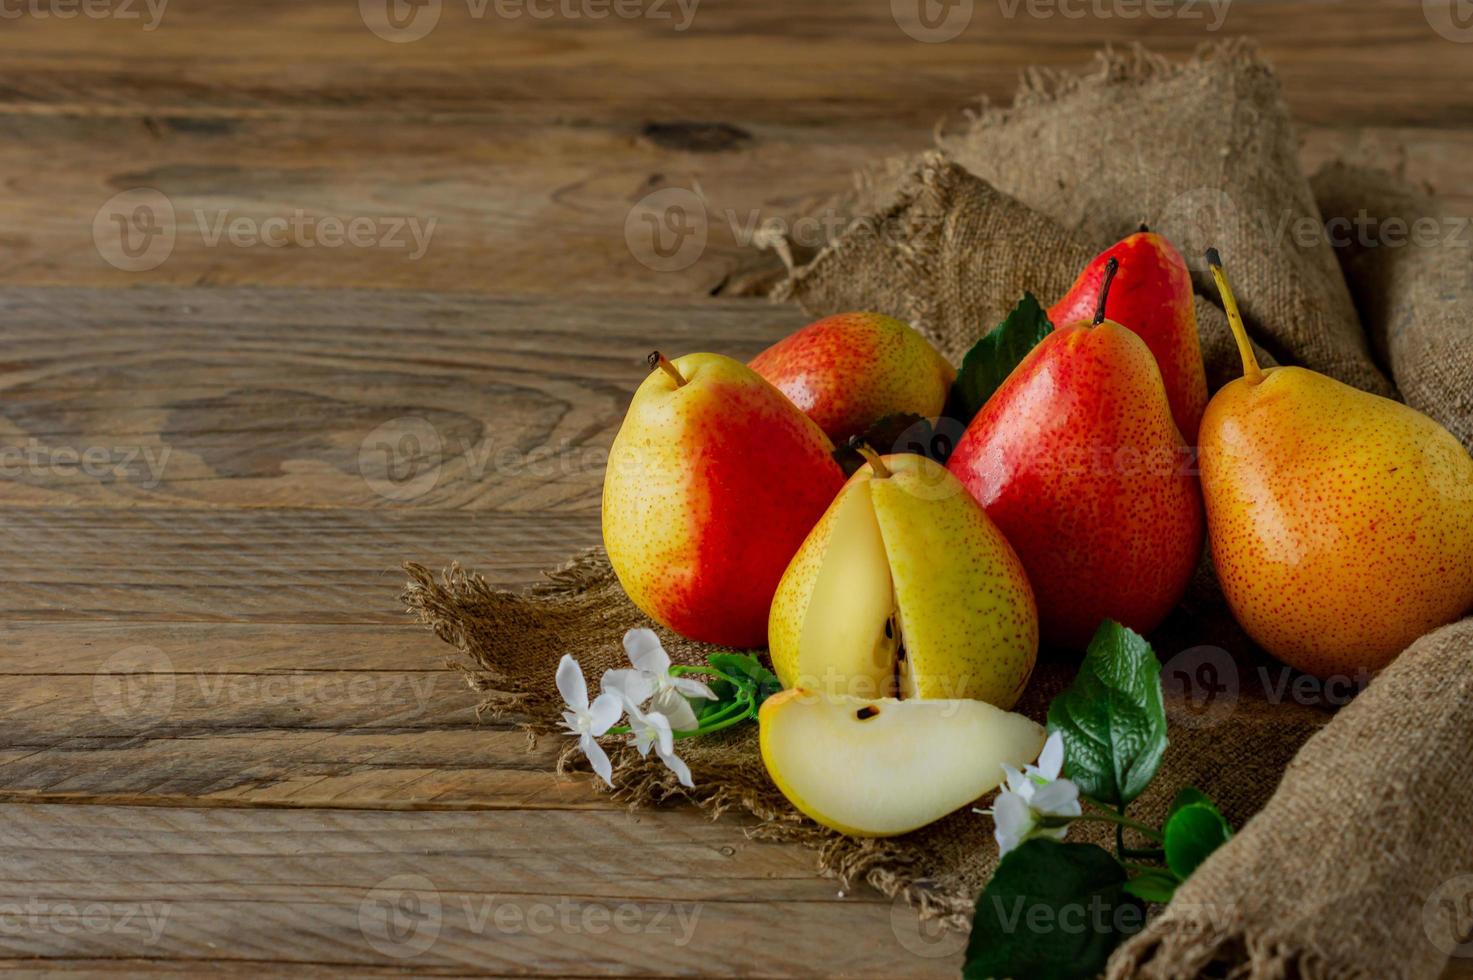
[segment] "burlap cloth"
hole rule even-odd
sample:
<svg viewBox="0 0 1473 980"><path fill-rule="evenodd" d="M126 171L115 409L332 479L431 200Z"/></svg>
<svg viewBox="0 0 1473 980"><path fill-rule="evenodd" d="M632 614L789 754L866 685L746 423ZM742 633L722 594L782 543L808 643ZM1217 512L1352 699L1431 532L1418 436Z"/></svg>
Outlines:
<svg viewBox="0 0 1473 980"><path fill-rule="evenodd" d="M1236 352L1197 257L1209 241L1221 249L1264 358L1307 365L1370 391L1403 396L1469 442L1473 439L1473 255L1451 235L1426 247L1379 247L1358 238L1337 251L1322 231L1321 217L1367 213L1381 219L1439 215L1435 202L1386 175L1336 166L1310 183L1298 168L1296 140L1273 74L1244 43L1231 43L1174 65L1141 51L1101 54L1093 70L1078 76L1032 73L1008 110L983 105L938 139L938 151L877 166L830 204L857 217L842 235L774 290L815 315L869 308L910 319L954 361L1029 289L1047 303L1061 296L1087 258L1145 221L1178 244L1197 275L1199 324L1213 388L1237 374ZM1143 818L1156 820L1179 787L1191 783L1216 799L1240 833L1205 865L1167 909L1114 956L1111 977L1436 977L1450 949L1423 920L1435 889L1473 868L1473 841L1465 822L1473 811L1473 618L1422 639L1337 715L1347 687L1307 687L1252 647L1225 610L1205 565L1183 604L1152 639L1163 662L1172 741L1156 783L1135 805ZM735 806L760 818L751 834L815 846L822 871L908 899L925 915L963 929L997 858L990 821L965 810L899 839L857 840L826 830L798 814L768 780L757 752L755 725L679 744L697 788L684 791L661 764L612 744L617 797L637 807L686 798L716 814ZM600 551L576 557L527 593L499 591L455 565L438 578L414 563L405 597L412 612L465 655L473 684L488 693L487 710L521 717L535 734L555 731L562 705L553 683L556 661L571 651L591 681L624 661L620 640L627 628L652 624L627 600ZM1045 655L1019 709L1037 718L1073 675L1074 663ZM658 630L676 662L699 663L713 650ZM1109 843L1100 825L1083 825L1070 838ZM559 769L582 761L569 750Z"/></svg>

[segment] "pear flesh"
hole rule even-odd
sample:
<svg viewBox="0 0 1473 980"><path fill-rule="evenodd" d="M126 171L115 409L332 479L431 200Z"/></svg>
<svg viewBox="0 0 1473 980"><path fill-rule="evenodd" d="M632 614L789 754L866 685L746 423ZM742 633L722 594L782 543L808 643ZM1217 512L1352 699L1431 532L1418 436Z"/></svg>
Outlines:
<svg viewBox="0 0 1473 980"><path fill-rule="evenodd" d="M1005 708L1014 705L1032 671L1038 644L1037 610L1022 564L985 512L945 468L925 457L903 454L883 457L884 475L876 475L872 463L858 471L812 530L780 581L769 617L769 643L775 671L786 688L799 687L858 697L977 698Z"/></svg>
<svg viewBox="0 0 1473 980"><path fill-rule="evenodd" d="M768 698L759 713L761 755L775 784L800 811L823 825L854 836L891 836L920 828L974 801L1002 783L1004 763L1020 768L1038 757L1046 737L1045 729L1026 717L977 700L871 700L792 689Z"/></svg>

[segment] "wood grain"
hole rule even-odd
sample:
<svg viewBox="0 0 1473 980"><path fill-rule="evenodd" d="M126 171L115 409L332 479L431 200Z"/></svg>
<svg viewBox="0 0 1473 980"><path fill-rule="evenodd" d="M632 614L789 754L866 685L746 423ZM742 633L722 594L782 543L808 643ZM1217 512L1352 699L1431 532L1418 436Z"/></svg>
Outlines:
<svg viewBox="0 0 1473 980"><path fill-rule="evenodd" d="M1398 167L1441 188L1470 213L1465 49L1433 32L1418 2L1233 3L1219 32L1195 18L1071 18L1028 15L1039 7L976 3L967 30L947 44L920 43L902 32L886 3L793 5L774 0L700 3L688 31L660 19L475 18L466 2L447 1L435 30L414 43L387 43L367 30L354 3L258 2L245 17L225 0L168 7L156 30L122 22L20 18L0 38L0 55L12 70L0 92L0 165L15 176L0 186L0 238L9 248L0 283L130 286L140 283L322 285L551 294L574 293L704 296L758 260L748 246L753 227L770 220L791 226L878 157L925 148L936 124L979 96L1006 102L1029 66L1080 70L1100 45L1144 40L1161 52L1183 57L1201 42L1241 33L1262 38L1317 161L1327 152ZM94 217L114 194L154 187L170 200L178 239L164 264L146 271L119 270L104 261L93 241ZM665 187L699 193L709 240L689 267L658 273L642 263L626 237L626 221L644 196ZM324 246L311 228L273 245L214 237L217 222L296 219L324 220L379 222L369 245ZM385 224L403 220L430 230L424 252Z"/></svg>
<svg viewBox="0 0 1473 980"><path fill-rule="evenodd" d="M474 295L357 291L140 288L132 290L15 289L0 295L7 369L0 377L0 506L374 508L596 514L606 453L653 346L673 355L706 348L745 359L804 322L794 309L735 300L655 301L574 299L552 302ZM544 522L544 536L561 527Z"/></svg>
<svg viewBox="0 0 1473 980"><path fill-rule="evenodd" d="M836 883L817 878L802 851L743 839L730 822L693 821L669 814L523 812L415 814L33 806L0 808L0 903L36 911L12 917L5 941L10 955L113 960L118 969L160 960L315 966L397 965L405 970L525 975L674 976L693 970L761 976L929 976L955 973L958 958L954 941L913 954L897 941L910 913L902 909L892 930L892 905L866 889L840 897ZM839 929L850 933L845 943L832 942Z"/></svg>

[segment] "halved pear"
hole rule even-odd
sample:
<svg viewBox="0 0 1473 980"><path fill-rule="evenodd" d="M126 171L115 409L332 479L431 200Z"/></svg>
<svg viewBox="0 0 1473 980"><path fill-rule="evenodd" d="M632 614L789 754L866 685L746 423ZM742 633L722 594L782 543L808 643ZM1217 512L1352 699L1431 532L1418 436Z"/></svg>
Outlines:
<svg viewBox="0 0 1473 980"><path fill-rule="evenodd" d="M761 754L771 778L793 805L813 819L840 832L857 836L892 836L922 827L977 799L1002 783L1004 762L1018 768L1036 759L1046 741L1045 729L1026 717L977 700L871 700L791 689L768 698L759 712Z"/></svg>
<svg viewBox="0 0 1473 980"><path fill-rule="evenodd" d="M1033 668L1038 646L1038 619L1032 590L1022 565L1005 538L958 480L938 463L916 454L875 457L854 474L801 546L779 583L769 615L769 645L775 671L785 687L799 687L860 697L977 698L1008 709L1017 701Z"/></svg>

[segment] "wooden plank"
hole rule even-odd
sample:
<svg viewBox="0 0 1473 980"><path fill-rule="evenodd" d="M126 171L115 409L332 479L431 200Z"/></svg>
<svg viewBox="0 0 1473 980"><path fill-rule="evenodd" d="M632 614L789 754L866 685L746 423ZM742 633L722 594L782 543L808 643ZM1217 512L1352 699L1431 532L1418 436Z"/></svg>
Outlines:
<svg viewBox="0 0 1473 980"><path fill-rule="evenodd" d="M923 126L954 105L957 90L1004 96L1027 66L1076 66L1099 46L1137 41L1183 56L1205 40L1242 34L1262 38L1266 55L1278 65L1301 115L1312 122L1470 120L1454 84L1464 78L1463 50L1435 32L1416 0L1337 2L1333 18L1293 0L1232 4L1220 22L1203 5L1167 17L1071 16L1055 5L974 4L964 29L946 43L921 43L904 31L887 5L790 4L779 0L699 3L689 19L672 4L640 5L641 16L593 18L576 5L549 6L543 16L504 14L531 6L440 3L434 28L413 43L387 43L369 30L357 6L266 0L245 11L226 0L203 0L166 10L157 30L145 30L148 19L16 17L0 44L13 73L0 95L12 111L95 112L228 111L240 114L294 112L404 114L476 112L491 118L582 119L585 113L713 119L712 110L814 124L845 116L874 120L902 111ZM1357 85L1344 85L1347 61L1355 64Z"/></svg>
<svg viewBox="0 0 1473 980"><path fill-rule="evenodd" d="M127 286L148 283L386 286L506 292L706 294L759 260L745 245L760 221L796 222L873 159L927 147L934 125L980 94L1005 102L1028 66L1080 69L1098 46L1144 39L1166 53L1185 56L1205 37L1200 21L1008 16L1002 5L976 4L967 31L947 44L921 44L903 33L885 5L701 4L689 32L649 19L603 22L469 17L467 4L447 3L436 31L414 44L390 44L372 35L350 4L263 3L246 22L222 0L166 10L167 26L152 32L107 20L19 18L0 40L12 72L0 92L0 166L19 176L0 187L0 238L10 249L0 282ZM1454 195L1469 213L1466 102L1459 97L1465 51L1434 33L1416 4L1343 3L1331 19L1299 3L1232 4L1228 30L1261 36L1310 141L1343 137ZM177 238L165 262L147 270L107 264L94 241L94 218L115 193L154 187L168 198ZM699 193L707 243L690 266L658 272L642 262L648 229L625 227L638 201L664 187ZM298 221L308 224L272 245L219 234L230 222ZM322 246L323 220L372 222L368 245ZM233 56L198 59L229 29ZM430 230L423 249L393 224ZM811 232L815 241L844 216L830 213ZM1357 85L1344 85L1345 64L1356 64Z"/></svg>
<svg viewBox="0 0 1473 980"><path fill-rule="evenodd" d="M473 710L481 699L445 661L452 651L424 629L408 625L361 627L217 624L11 623L0 632L0 799L147 804L373 807L392 809L499 808L614 808L584 777L560 778L552 773L562 740L549 737L533 745L513 724L476 720Z"/></svg>
<svg viewBox="0 0 1473 980"><path fill-rule="evenodd" d="M417 972L466 970L507 975L675 976L697 972L773 976L953 976L958 964L955 937L913 954L897 939L904 934L916 946L913 914L862 887L840 897L835 883L813 877L809 852L742 839L726 821L715 824L685 812L416 814L31 806L0 806L0 894L36 911L6 941L11 955L152 962L221 961L264 965L397 966Z"/></svg>
<svg viewBox="0 0 1473 980"><path fill-rule="evenodd" d="M805 321L795 309L748 301L647 302L599 300L534 301L455 294L280 290L127 290L16 289L0 294L1 355L8 368L0 377L0 507L40 505L436 508L596 514L607 450L635 387L647 372L642 358L656 345L673 354L712 348L745 359Z"/></svg>

